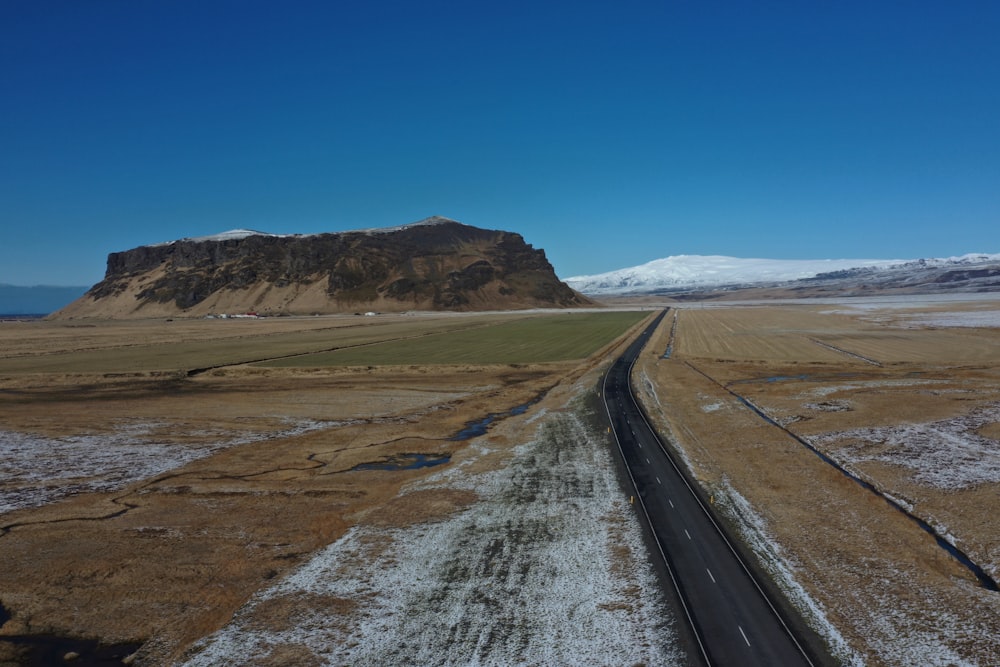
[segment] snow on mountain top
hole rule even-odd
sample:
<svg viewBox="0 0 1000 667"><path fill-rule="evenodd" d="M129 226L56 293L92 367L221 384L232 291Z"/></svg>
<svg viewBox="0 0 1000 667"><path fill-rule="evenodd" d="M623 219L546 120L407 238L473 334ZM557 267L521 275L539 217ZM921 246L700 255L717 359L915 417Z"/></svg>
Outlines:
<svg viewBox="0 0 1000 667"><path fill-rule="evenodd" d="M197 242L210 241L215 241L236 240L258 235L271 237L282 236L289 236L287 235L279 235L247 229L235 229L224 232L218 234L184 239L184 240Z"/></svg>
<svg viewBox="0 0 1000 667"><path fill-rule="evenodd" d="M302 236L294 234L274 234L246 229L234 229L216 234L197 237L188 237L177 240L153 244L151 246L165 246L180 242L200 242L215 241L238 240L253 236L281 237Z"/></svg>
<svg viewBox="0 0 1000 667"><path fill-rule="evenodd" d="M995 254L981 253L969 253L959 256L955 256L944 258L936 258L913 260L914 262L935 265L960 264L969 264L1000 261L1000 253Z"/></svg>
<svg viewBox="0 0 1000 667"><path fill-rule="evenodd" d="M240 240L252 236L262 236L278 238L301 237L313 236L317 234L275 234L247 229L234 229L216 234L197 237L188 237L174 241L164 242L151 245L156 246L170 245L179 241L194 242ZM367 234L389 233L420 226L438 225L451 223L462 224L449 218L435 215L409 224L391 227L373 228L335 232L327 232L333 234L363 233Z"/></svg>
<svg viewBox="0 0 1000 667"><path fill-rule="evenodd" d="M449 218L435 215L415 222L399 226L376 228L366 229L357 231L370 234L395 232L416 227L446 224L463 224Z"/></svg>
<svg viewBox="0 0 1000 667"><path fill-rule="evenodd" d="M677 255L655 260L642 265L595 275L576 276L563 280L572 288L585 294L604 295L656 291L787 282L811 278L824 274L843 271L866 271L901 270L926 267L964 267L979 264L1000 262L1000 254L971 253L960 256L911 260L899 259L845 259L789 260L688 255Z"/></svg>
<svg viewBox="0 0 1000 667"><path fill-rule="evenodd" d="M655 260L642 265L590 276L577 276L565 279L566 283L578 291L588 294L614 294L661 289L682 289L686 288L790 281L813 277L819 274L858 268L885 268L906 263L911 260L842 259L838 260L784 260L719 256L677 255Z"/></svg>

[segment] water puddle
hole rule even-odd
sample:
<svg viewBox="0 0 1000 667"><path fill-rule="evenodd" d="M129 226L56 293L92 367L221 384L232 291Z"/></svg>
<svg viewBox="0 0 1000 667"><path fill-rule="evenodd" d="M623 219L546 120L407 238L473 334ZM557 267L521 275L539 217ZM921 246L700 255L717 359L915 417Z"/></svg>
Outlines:
<svg viewBox="0 0 1000 667"><path fill-rule="evenodd" d="M404 453L395 455L380 461L362 463L350 469L350 471L368 471L372 470L391 471L410 470L431 467L444 464L450 461L451 454L437 455L433 454L411 453ZM539 402L544 397L544 392L527 402L513 407L503 412L490 413L484 418L467 422L465 426L455 434L446 440L450 441L466 441L484 435L493 423L504 418L523 414L533 405Z"/></svg>
<svg viewBox="0 0 1000 667"><path fill-rule="evenodd" d="M349 470L354 471L368 471L373 470L392 471L410 470L438 466L450 462L451 454L439 454L405 453L396 455L384 460L359 464Z"/></svg>
<svg viewBox="0 0 1000 667"><path fill-rule="evenodd" d="M672 355L674 347L674 344L678 322L678 313L675 311L669 335L667 346L662 358L666 359L670 359ZM665 316L666 311L664 311Z"/></svg>
<svg viewBox="0 0 1000 667"><path fill-rule="evenodd" d="M804 374L786 375L778 375L730 381L726 386L746 384L776 383L790 381L810 381L817 382L848 379L859 377L859 373L844 373L817 375L802 373Z"/></svg>
<svg viewBox="0 0 1000 667"><path fill-rule="evenodd" d="M30 635L28 636L12 636L0 638L0 646L7 645L11 647L9 653L16 657L9 664L21 667L50 667L54 665L70 664L85 667L103 667L123 664L124 659L136 652L142 644L138 643L126 643L110 645L103 645L96 641L44 635Z"/></svg>
<svg viewBox="0 0 1000 667"><path fill-rule="evenodd" d="M484 435L487 431L489 426L496 420L525 413L531 406L539 402L544 394L542 394L528 402L514 407L504 412L492 413L488 414L485 418L478 420L467 422L465 427L447 440L454 441L462 441L469 440Z"/></svg>

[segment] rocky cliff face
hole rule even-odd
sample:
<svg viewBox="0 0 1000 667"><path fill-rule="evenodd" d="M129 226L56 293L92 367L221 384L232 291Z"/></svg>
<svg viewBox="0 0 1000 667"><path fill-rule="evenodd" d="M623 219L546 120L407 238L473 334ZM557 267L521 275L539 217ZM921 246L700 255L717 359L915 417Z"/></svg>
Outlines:
<svg viewBox="0 0 1000 667"><path fill-rule="evenodd" d="M244 231L142 247L108 255L106 276L83 297L54 315L58 317L139 317L173 315L203 316L212 313L307 314L364 310L397 311L416 309L445 310L510 309L537 307L570 307L588 305L589 301L558 280L543 251L530 246L516 233L481 229L438 217L397 228L311 235L280 236Z"/></svg>

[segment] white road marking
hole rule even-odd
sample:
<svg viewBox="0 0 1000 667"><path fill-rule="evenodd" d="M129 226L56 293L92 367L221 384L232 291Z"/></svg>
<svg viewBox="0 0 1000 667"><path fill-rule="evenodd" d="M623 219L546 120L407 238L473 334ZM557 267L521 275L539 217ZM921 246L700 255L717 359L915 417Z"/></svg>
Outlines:
<svg viewBox="0 0 1000 667"><path fill-rule="evenodd" d="M650 461L648 457L646 457L647 464L650 464Z"/></svg>
<svg viewBox="0 0 1000 667"><path fill-rule="evenodd" d="M716 581L713 575L710 570L711 569L706 568L706 571L714 584Z"/></svg>
<svg viewBox="0 0 1000 667"><path fill-rule="evenodd" d="M662 483L659 477L657 475L656 479L658 483L658 484L662 484Z"/></svg>
<svg viewBox="0 0 1000 667"><path fill-rule="evenodd" d="M673 504L672 500L668 499L669 505L670 503L671 508L674 508L674 504Z"/></svg>
<svg viewBox="0 0 1000 667"><path fill-rule="evenodd" d="M750 643L746 635L741 626L738 625L738 628L742 636L748 647L750 646Z"/></svg>
<svg viewBox="0 0 1000 667"><path fill-rule="evenodd" d="M684 531L689 540L692 540L692 538L689 533L687 529L684 529Z"/></svg>

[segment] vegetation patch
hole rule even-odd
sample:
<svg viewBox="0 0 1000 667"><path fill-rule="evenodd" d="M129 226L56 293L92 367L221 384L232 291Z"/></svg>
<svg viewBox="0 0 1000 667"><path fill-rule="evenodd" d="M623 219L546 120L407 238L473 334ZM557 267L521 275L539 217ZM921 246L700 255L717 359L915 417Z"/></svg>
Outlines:
<svg viewBox="0 0 1000 667"><path fill-rule="evenodd" d="M644 312L568 312L499 323L484 327L412 339L387 342L292 358L262 362L263 366L396 365L429 364L503 364L551 362L586 358L621 335L648 314Z"/></svg>

